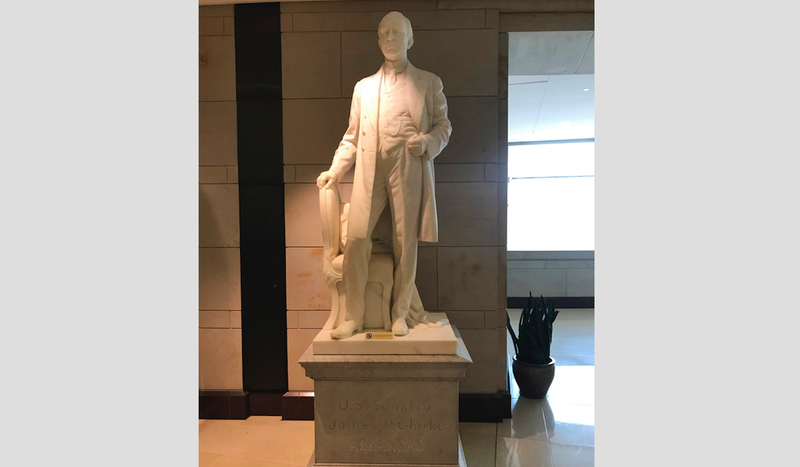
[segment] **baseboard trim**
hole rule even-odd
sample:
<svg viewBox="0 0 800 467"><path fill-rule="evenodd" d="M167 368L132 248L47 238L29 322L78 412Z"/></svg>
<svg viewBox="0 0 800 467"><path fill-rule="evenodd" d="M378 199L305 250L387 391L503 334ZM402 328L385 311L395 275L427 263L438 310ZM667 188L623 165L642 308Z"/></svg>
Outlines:
<svg viewBox="0 0 800 467"><path fill-rule="evenodd" d="M594 308L594 297L544 297L549 299L553 299L556 308L562 308L566 309L573 308ZM507 308L511 308L520 309L524 307L528 297L507 297ZM534 297L534 303L537 303L538 297Z"/></svg>
<svg viewBox="0 0 800 467"><path fill-rule="evenodd" d="M273 416L280 416L282 413L282 400L283 392L278 392L250 391L250 415Z"/></svg>
<svg viewBox="0 0 800 467"><path fill-rule="evenodd" d="M247 391L239 390L201 390L199 393L199 419L246 419L250 414L250 395Z"/></svg>
<svg viewBox="0 0 800 467"><path fill-rule="evenodd" d="M314 391L289 391L283 395L281 403L283 420L314 420Z"/></svg>
<svg viewBox="0 0 800 467"><path fill-rule="evenodd" d="M509 391L501 391L496 393L480 394L459 394L459 422L502 422L503 418L511 418L511 397ZM283 411L282 416L283 420L314 420L314 392L306 392L290 391L283 395L282 405Z"/></svg>
<svg viewBox="0 0 800 467"><path fill-rule="evenodd" d="M510 415L511 409L511 399L503 397L508 391L484 394L459 394L459 422L482 422L497 423L501 422L506 414ZM504 407L507 402L507 409Z"/></svg>
<svg viewBox="0 0 800 467"><path fill-rule="evenodd" d="M502 418L512 418L512 398L510 392L506 391L503 391L502 396L503 400L502 401L502 409L503 411Z"/></svg>
<svg viewBox="0 0 800 467"><path fill-rule="evenodd" d="M271 392L251 392L240 390L200 390L199 395L199 419L246 419L251 415L281 416L285 420L314 420L314 392L290 391L282 394ZM511 397L508 391L501 391L496 393L482 394L459 394L459 418L461 422L502 422L502 418L511 418Z"/></svg>

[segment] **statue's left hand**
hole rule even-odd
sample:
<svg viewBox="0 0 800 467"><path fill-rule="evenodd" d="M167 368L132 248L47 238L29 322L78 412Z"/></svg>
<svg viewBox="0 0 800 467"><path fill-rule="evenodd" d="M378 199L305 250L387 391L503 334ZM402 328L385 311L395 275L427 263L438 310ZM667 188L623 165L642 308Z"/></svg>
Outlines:
<svg viewBox="0 0 800 467"><path fill-rule="evenodd" d="M319 189L329 188L334 184L338 183L338 175L334 171L325 171L320 174L316 181L316 183Z"/></svg>
<svg viewBox="0 0 800 467"><path fill-rule="evenodd" d="M412 135L407 141L407 147L411 155L419 157L426 152L427 148L427 144L425 140L419 135Z"/></svg>

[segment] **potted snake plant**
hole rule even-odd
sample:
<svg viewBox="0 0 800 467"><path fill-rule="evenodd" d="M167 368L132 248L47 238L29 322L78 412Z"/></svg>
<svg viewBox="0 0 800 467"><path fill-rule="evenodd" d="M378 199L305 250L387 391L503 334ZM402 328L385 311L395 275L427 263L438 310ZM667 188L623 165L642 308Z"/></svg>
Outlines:
<svg viewBox="0 0 800 467"><path fill-rule="evenodd" d="M555 366L555 360L550 355L550 350L552 339L553 324L559 312L554 308L554 301L543 297L535 304L531 292L521 313L517 335L514 331L507 313L507 328L511 336L515 351L512 366L512 370L522 396L535 399L541 399L545 397L554 378Z"/></svg>

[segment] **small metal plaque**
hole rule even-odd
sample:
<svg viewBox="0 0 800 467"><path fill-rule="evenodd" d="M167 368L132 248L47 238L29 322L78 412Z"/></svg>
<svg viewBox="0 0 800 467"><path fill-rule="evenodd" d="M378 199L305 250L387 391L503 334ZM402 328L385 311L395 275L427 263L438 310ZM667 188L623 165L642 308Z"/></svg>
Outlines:
<svg viewBox="0 0 800 467"><path fill-rule="evenodd" d="M377 339L393 339L393 333L391 332L367 332L366 335L366 340Z"/></svg>

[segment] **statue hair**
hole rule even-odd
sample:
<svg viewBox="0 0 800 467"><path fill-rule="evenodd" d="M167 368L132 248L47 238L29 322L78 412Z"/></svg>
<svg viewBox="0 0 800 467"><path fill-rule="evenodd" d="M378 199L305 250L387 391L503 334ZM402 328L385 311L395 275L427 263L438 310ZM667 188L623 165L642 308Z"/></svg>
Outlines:
<svg viewBox="0 0 800 467"><path fill-rule="evenodd" d="M396 16L394 15L399 15L402 20L403 25L407 32L407 35L409 39L413 38L413 31L412 26L410 20L401 13L396 11L393 11L388 13L384 16L379 24L379 30L382 23L391 15Z"/></svg>

